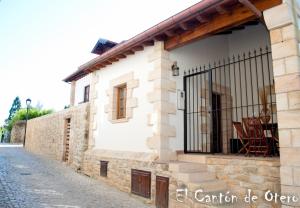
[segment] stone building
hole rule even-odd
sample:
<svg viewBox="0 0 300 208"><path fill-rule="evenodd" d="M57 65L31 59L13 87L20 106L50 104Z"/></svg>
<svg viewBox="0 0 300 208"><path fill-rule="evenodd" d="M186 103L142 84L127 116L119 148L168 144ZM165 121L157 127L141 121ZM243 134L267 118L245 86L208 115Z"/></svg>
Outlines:
<svg viewBox="0 0 300 208"><path fill-rule="evenodd" d="M229 192L237 196L238 200L230 207L300 207L300 119L300 109L299 14L299 8L295 0L204 0L128 40L121 43L100 39L92 51L99 56L81 66L63 81L71 83L70 109L51 115L29 121L26 148L33 152L44 154L66 162L87 175L104 181L159 207L217 207L219 202L200 201L205 193L209 195ZM281 204L270 197L275 193L289 196L299 201L283 199ZM250 191L259 198L250 204L243 200Z"/></svg>

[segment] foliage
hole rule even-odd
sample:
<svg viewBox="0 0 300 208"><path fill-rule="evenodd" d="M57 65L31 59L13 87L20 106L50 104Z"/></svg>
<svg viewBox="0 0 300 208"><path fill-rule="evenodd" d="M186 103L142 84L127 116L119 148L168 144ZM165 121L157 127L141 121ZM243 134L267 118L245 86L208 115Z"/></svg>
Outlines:
<svg viewBox="0 0 300 208"><path fill-rule="evenodd" d="M21 110L17 111L10 121L8 123L6 127L7 130L10 131L12 130L12 128L15 123L16 122L20 120L26 120L27 109L19 109ZM28 120L34 118L49 114L53 112L53 110L44 110L36 108L30 108L28 112Z"/></svg>
<svg viewBox="0 0 300 208"><path fill-rule="evenodd" d="M6 129L2 126L0 126L0 142L3 134L4 134L5 130Z"/></svg>
<svg viewBox="0 0 300 208"><path fill-rule="evenodd" d="M9 115L7 119L5 121L6 124L10 123L10 122L14 116L17 111L21 108L21 102L19 97L17 96L14 100L11 107L9 111Z"/></svg>

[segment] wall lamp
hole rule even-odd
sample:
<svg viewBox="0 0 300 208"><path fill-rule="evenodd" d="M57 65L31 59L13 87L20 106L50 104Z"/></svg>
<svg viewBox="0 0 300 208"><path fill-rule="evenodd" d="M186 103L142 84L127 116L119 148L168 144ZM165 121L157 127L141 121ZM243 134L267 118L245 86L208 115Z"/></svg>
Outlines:
<svg viewBox="0 0 300 208"><path fill-rule="evenodd" d="M177 66L177 62L175 61L172 66L172 75L175 76L179 76L179 67Z"/></svg>

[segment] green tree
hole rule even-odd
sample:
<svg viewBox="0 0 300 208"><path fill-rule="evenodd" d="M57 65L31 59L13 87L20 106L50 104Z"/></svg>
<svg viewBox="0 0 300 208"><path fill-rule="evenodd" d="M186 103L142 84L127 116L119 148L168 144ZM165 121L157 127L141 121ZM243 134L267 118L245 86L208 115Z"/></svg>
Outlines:
<svg viewBox="0 0 300 208"><path fill-rule="evenodd" d="M14 116L17 111L21 108L21 102L19 97L17 96L14 100L11 107L9 111L9 115L7 119L5 121L6 124L8 124Z"/></svg>
<svg viewBox="0 0 300 208"><path fill-rule="evenodd" d="M13 126L15 123L16 122L20 120L26 120L27 109L21 109L20 110L19 109L8 123L6 127L7 130L10 131L11 131ZM49 114L53 112L53 110L49 109L42 109L34 108L30 108L28 112L28 119L30 119L38 117Z"/></svg>

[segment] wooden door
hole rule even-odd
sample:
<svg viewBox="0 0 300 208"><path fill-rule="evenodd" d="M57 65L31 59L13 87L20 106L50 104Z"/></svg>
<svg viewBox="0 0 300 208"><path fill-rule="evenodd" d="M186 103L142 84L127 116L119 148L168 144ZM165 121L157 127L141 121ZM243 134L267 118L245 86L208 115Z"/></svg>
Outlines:
<svg viewBox="0 0 300 208"><path fill-rule="evenodd" d="M100 161L100 176L105 177L107 177L108 165L108 161Z"/></svg>
<svg viewBox="0 0 300 208"><path fill-rule="evenodd" d="M64 150L63 161L67 162L69 159L69 148L70 136L71 124L71 120L69 117L67 120L66 118L65 125L65 139Z"/></svg>
<svg viewBox="0 0 300 208"><path fill-rule="evenodd" d="M147 198L151 198L151 172L133 169L132 168L131 175L131 192L134 194Z"/></svg>
<svg viewBox="0 0 300 208"><path fill-rule="evenodd" d="M160 176L156 176L156 196L155 203L157 208L168 208L169 198L169 178Z"/></svg>

